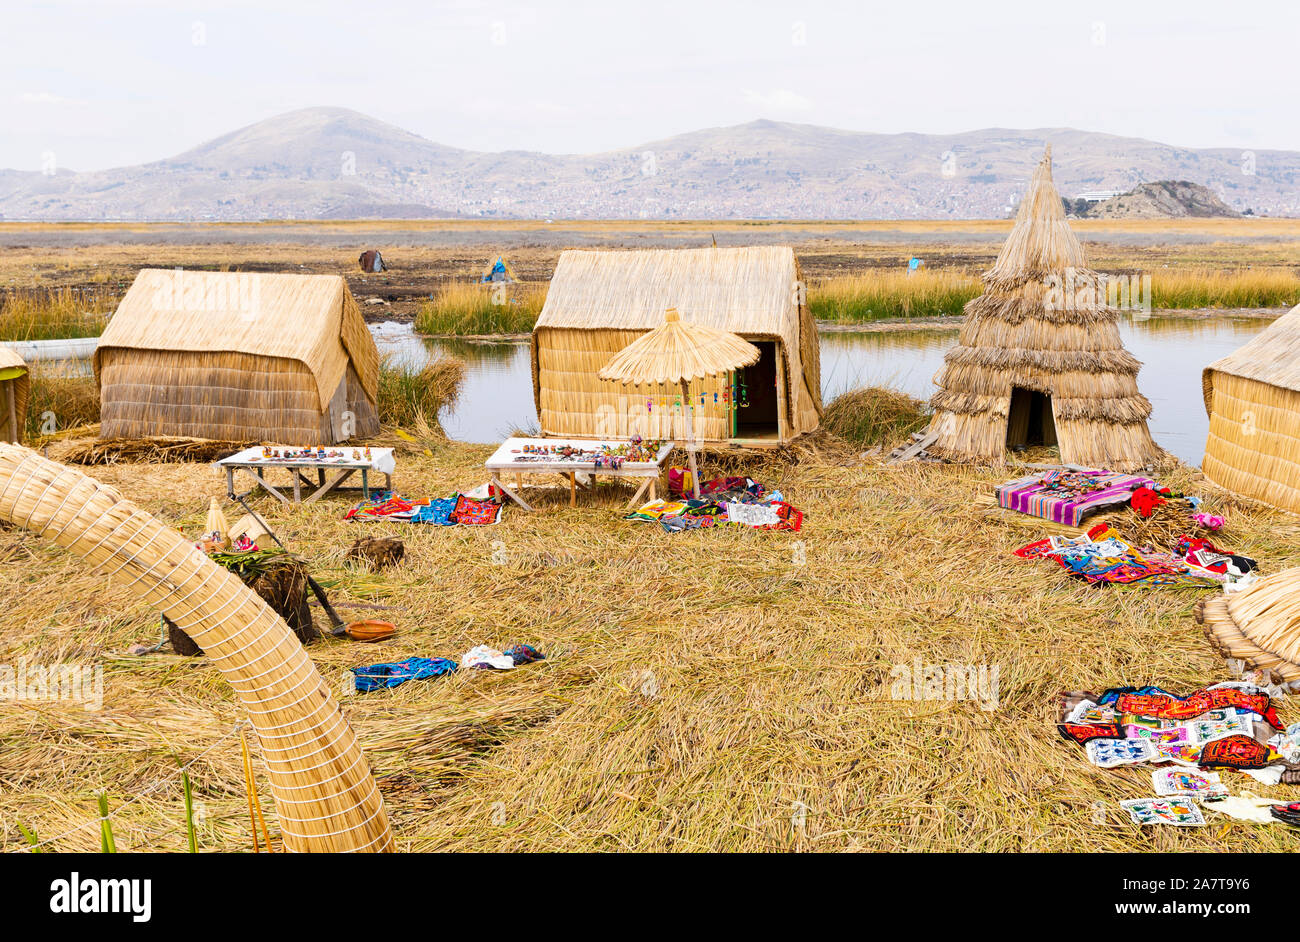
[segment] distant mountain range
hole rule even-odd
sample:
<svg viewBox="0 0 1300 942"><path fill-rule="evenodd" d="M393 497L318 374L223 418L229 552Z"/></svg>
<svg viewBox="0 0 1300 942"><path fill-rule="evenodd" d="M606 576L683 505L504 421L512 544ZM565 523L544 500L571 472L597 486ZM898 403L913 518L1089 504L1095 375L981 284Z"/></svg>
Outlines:
<svg viewBox="0 0 1300 942"><path fill-rule="evenodd" d="M442 145L360 113L340 108L312 108L285 114L242 128L169 159L132 167L82 173L0 170L0 215L9 220L220 220L481 217L520 218L768 218L833 219L999 218L1010 213L1046 142L1052 142L1056 183L1067 198L1097 191L1126 192L1147 180L1179 180L1205 185L1233 210L1272 215L1300 215L1300 151L1195 149L1066 128L1026 130L988 129L950 135L874 134L764 120L684 134L622 150L586 155L554 155L517 151L482 153Z"/></svg>

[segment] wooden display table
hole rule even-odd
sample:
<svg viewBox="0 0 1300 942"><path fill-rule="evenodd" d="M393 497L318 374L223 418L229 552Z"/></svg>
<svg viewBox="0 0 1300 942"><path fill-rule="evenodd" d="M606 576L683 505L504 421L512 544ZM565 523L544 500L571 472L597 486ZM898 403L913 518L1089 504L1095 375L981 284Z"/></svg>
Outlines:
<svg viewBox="0 0 1300 942"><path fill-rule="evenodd" d="M517 493L501 482L500 475L514 473L516 489L522 490L522 474L559 474L570 478L570 506L575 506L578 487L577 476L580 472L591 476L591 487L595 486L596 475L614 478L642 479L642 483L629 503L629 508L636 506L648 489L653 500L663 463L676 445L667 441L660 447L653 461L624 461L620 468L600 467L589 461L567 460L559 456L546 455L524 456L524 446L561 447L566 445L589 450L604 446L615 447L628 443L621 441L597 440L571 440L547 438L511 438L504 441L485 463L492 484L522 508L529 511L534 509ZM514 460L523 456L530 460Z"/></svg>
<svg viewBox="0 0 1300 942"><path fill-rule="evenodd" d="M339 485L359 471L361 476L361 492L367 500L370 495L369 473L373 471L385 475L385 489L392 491L392 475L396 468L393 448L371 448L370 460L352 458L353 447L339 445L326 450L343 452L343 458L286 458L282 455L289 449L273 446L281 451L282 457L263 458L262 446L253 446L216 463L225 470L228 494L235 499L234 472L243 469L257 480L254 490L259 486L285 504L311 503L332 492L346 490ZM290 471L293 494L292 499L267 481L264 472L272 468ZM304 499L301 492L304 484L312 490ZM329 471L339 471L331 480L326 477ZM312 480L305 472L314 472L316 480Z"/></svg>

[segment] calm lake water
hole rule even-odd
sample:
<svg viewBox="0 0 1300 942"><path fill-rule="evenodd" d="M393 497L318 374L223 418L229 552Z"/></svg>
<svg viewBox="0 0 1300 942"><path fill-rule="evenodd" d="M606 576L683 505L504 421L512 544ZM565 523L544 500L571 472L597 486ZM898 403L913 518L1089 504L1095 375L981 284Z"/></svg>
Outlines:
<svg viewBox="0 0 1300 942"><path fill-rule="evenodd" d="M1263 318L1212 318L1153 317L1145 320L1122 319L1121 330L1126 347L1144 364L1139 376L1139 388L1152 402L1151 430L1158 443L1190 464L1201 464L1208 426L1201 390L1202 367L1240 346L1271 323ZM458 406L440 416L446 430L453 439L482 443L499 441L514 429L535 429L538 425L532 394L529 346L527 342L486 344L417 338L409 325L390 323L371 327L381 352L416 365L439 355L453 355L467 362L467 377ZM885 385L927 400L935 388L933 382L947 349L957 341L956 330L919 329L911 330L821 334L822 388L825 401L844 391L864 385Z"/></svg>

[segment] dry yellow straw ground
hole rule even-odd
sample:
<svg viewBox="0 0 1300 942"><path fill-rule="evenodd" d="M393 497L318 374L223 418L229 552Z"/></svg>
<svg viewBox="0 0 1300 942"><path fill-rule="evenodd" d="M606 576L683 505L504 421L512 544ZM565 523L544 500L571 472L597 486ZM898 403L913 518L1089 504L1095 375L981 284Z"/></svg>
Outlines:
<svg viewBox="0 0 1300 942"><path fill-rule="evenodd" d="M1055 732L1053 694L1059 689L1155 683L1181 693L1228 676L1191 615L1200 591L1120 591L1078 585L1047 563L1022 562L1008 554L1034 534L998 519L974 500L1006 474L964 467L767 464L759 475L807 512L802 534L728 530L671 535L620 519L622 492L567 507L567 489L539 498L537 515L508 509L500 526L477 529L343 522L344 500L329 500L292 512L267 500L255 505L342 602L371 601L396 608L373 613L400 626L397 637L374 646L326 639L308 648L328 682L341 684L348 667L418 655L456 657L476 644L534 643L549 660L505 673L467 672L340 700L377 776L400 850L1209 850L1298 850L1297 832L1211 816L1207 829L1137 828L1118 807L1120 799L1151 795L1149 769L1098 770ZM98 713L67 703L0 703L0 835L7 850L23 848L18 822L45 838L95 819L95 793L107 791L112 809L217 743L192 769L201 850L251 851L238 737L225 737L243 715L228 686L204 660L125 655L128 645L157 638L157 617L64 552L16 530L0 532L0 602L7 617L0 663L87 660L105 665L104 706ZM159 518L195 533L221 483L204 465L111 465L95 472ZM1300 523L1290 516L1215 498L1208 509L1231 515L1226 542L1275 571L1300 564ZM969 701L891 700L892 668L922 665L998 666L997 708ZM126 808L113 824L119 850L181 850L186 843L181 785L177 777ZM400 457L397 480L405 493L435 495L480 484L487 447L453 445ZM349 570L343 556L355 536L395 534L407 540L406 562L381 574ZM99 837L93 825L57 842L59 850L95 850ZM253 757L272 837L279 837L261 756ZM1233 790L1287 796L1230 771ZM1283 720L1300 720L1300 709L1285 701ZM1188 487L1190 472L1179 471L1167 483Z"/></svg>

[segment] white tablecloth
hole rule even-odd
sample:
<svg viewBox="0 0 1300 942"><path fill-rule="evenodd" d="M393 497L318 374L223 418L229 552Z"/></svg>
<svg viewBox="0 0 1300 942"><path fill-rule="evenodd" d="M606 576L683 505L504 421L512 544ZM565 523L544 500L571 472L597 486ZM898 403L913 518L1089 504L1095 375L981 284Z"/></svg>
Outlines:
<svg viewBox="0 0 1300 942"><path fill-rule="evenodd" d="M352 459L353 446L332 446L326 450L343 452L343 458L309 459L262 458L262 446L254 446L217 462L219 466L310 468L366 468L384 474L393 474L395 470L394 448L372 448L369 462L364 459L364 448L356 449L363 455L360 461Z"/></svg>

